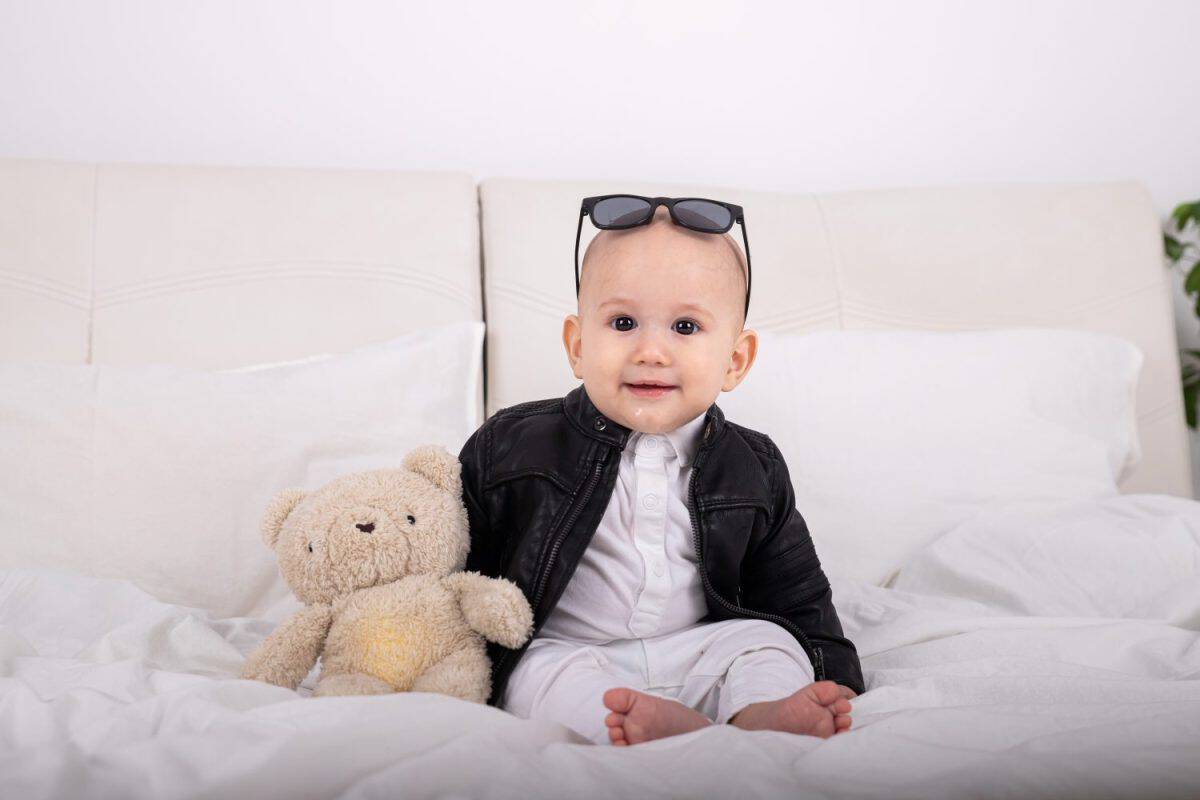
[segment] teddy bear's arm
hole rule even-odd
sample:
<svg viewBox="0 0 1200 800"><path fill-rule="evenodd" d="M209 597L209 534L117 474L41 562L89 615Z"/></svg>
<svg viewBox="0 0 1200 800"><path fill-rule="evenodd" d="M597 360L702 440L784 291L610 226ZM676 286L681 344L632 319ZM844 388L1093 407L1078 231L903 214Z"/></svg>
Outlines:
<svg viewBox="0 0 1200 800"><path fill-rule="evenodd" d="M533 624L533 614L525 595L515 583L503 578L491 578L474 571L452 573L444 579L444 583L456 594L464 617L468 625L487 639L509 648L519 647L530 637Z"/></svg>
<svg viewBox="0 0 1200 800"><path fill-rule="evenodd" d="M281 623L246 660L241 673L242 678L262 681L289 688L294 690L307 675L321 654L333 617L332 606L325 604L314 604L305 607Z"/></svg>

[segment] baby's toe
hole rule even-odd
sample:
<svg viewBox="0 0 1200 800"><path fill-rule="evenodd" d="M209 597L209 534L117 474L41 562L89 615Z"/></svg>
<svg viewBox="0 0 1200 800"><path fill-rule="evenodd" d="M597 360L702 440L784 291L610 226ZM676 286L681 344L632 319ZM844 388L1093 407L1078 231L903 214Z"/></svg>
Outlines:
<svg viewBox="0 0 1200 800"><path fill-rule="evenodd" d="M840 698L830 706L830 707L835 714L848 714L851 712L852 708L850 701L844 698Z"/></svg>
<svg viewBox="0 0 1200 800"><path fill-rule="evenodd" d="M810 684L808 688L811 697L823 706L832 706L837 700L842 699L841 693L834 681L824 680Z"/></svg>
<svg viewBox="0 0 1200 800"><path fill-rule="evenodd" d="M602 696L603 704L611 711L623 714L629 712L633 705L636 697L636 692L630 688L624 687L608 689Z"/></svg>
<svg viewBox="0 0 1200 800"><path fill-rule="evenodd" d="M850 716L842 714L836 716L834 721L836 732L843 732L851 727L852 720Z"/></svg>

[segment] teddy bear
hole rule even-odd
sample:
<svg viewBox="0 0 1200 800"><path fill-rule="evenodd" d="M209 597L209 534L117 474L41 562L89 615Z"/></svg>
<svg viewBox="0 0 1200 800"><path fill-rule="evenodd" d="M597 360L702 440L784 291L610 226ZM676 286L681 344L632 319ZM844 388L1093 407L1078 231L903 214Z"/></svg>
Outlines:
<svg viewBox="0 0 1200 800"><path fill-rule="evenodd" d="M399 467L364 471L342 476L311 492L288 487L271 498L261 522L262 539L275 551L282 576L304 607L282 622L247 659L240 676L295 689L320 658L321 668L314 696L372 694L406 691L435 692L486 704L491 688L491 667L484 638L513 649L522 645L532 633L532 612L524 594L514 582L463 570L470 545L468 514L462 500L461 463L441 445L421 445L406 454Z"/></svg>

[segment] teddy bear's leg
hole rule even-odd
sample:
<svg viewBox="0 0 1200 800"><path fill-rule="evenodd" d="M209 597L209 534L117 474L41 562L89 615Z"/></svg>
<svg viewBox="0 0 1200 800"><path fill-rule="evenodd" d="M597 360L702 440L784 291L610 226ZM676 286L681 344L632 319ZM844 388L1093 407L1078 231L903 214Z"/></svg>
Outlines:
<svg viewBox="0 0 1200 800"><path fill-rule="evenodd" d="M350 672L325 675L321 677L314 689L313 696L365 695L390 693L394 691L391 685L377 677L357 672Z"/></svg>
<svg viewBox="0 0 1200 800"><path fill-rule="evenodd" d="M486 703L491 691L491 666L483 646L463 648L452 653L433 665L418 677L412 686L411 691L440 693L479 703Z"/></svg>

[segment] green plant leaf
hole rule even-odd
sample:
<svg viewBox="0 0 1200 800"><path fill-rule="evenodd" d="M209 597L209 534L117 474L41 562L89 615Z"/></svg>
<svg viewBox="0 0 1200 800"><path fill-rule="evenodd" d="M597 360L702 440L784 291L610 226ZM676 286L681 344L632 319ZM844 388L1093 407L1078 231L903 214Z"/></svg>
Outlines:
<svg viewBox="0 0 1200 800"><path fill-rule="evenodd" d="M1184 284L1185 290L1189 295L1200 291L1200 261L1192 266L1187 275Z"/></svg>
<svg viewBox="0 0 1200 800"><path fill-rule="evenodd" d="M1185 386L1183 389L1186 421L1189 428L1196 429L1197 425L1197 397L1200 396L1200 386L1195 385L1191 386Z"/></svg>
<svg viewBox="0 0 1200 800"><path fill-rule="evenodd" d="M1164 249L1167 257L1173 262L1177 262L1182 257L1184 250L1183 244L1177 239L1169 234L1163 233Z"/></svg>
<svg viewBox="0 0 1200 800"><path fill-rule="evenodd" d="M1181 203L1172 211L1172 218L1176 225L1177 229L1181 232L1193 221L1200 225L1200 201L1188 203Z"/></svg>

